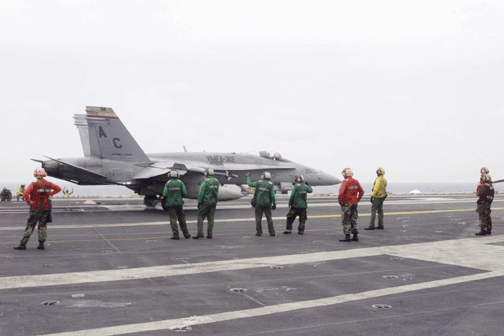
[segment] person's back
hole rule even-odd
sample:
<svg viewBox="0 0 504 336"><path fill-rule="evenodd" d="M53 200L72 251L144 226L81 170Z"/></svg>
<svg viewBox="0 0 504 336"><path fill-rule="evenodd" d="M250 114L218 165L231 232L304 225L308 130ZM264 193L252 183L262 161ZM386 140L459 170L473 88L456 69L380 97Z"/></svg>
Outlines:
<svg viewBox="0 0 504 336"><path fill-rule="evenodd" d="M186 195L186 191L185 186L183 182L177 179L171 178L166 184L163 192L163 196L166 197L165 205L168 207L173 206L178 206L183 205L184 202L182 197Z"/></svg>
<svg viewBox="0 0 504 336"><path fill-rule="evenodd" d="M218 196L220 184L218 180L212 176L208 176L202 183L198 197L198 204L209 203L218 203Z"/></svg>
<svg viewBox="0 0 504 336"><path fill-rule="evenodd" d="M312 187L306 184L302 183L297 183L299 184L294 185L289 201L289 205L294 208L307 208L307 194L312 192L313 191Z"/></svg>

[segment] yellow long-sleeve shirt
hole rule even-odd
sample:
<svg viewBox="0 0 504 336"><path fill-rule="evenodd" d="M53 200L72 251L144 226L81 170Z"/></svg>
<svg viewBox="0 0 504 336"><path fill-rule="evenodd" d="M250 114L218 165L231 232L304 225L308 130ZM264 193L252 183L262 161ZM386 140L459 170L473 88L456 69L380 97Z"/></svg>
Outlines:
<svg viewBox="0 0 504 336"><path fill-rule="evenodd" d="M386 188L387 186L387 180L383 177L385 176L380 176L375 179L375 180L372 193L372 197L382 198L386 196L387 196Z"/></svg>

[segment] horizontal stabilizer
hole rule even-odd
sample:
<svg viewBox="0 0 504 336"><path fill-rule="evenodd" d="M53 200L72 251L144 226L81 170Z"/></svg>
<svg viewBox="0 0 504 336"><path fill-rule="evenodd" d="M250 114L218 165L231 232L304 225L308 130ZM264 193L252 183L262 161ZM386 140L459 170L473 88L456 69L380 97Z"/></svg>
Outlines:
<svg viewBox="0 0 504 336"><path fill-rule="evenodd" d="M45 161L33 160L42 163L42 166L46 171L49 176L51 176L64 179L80 185L111 184L113 183L105 176L100 174L67 162L60 160L51 158L46 156L49 160Z"/></svg>

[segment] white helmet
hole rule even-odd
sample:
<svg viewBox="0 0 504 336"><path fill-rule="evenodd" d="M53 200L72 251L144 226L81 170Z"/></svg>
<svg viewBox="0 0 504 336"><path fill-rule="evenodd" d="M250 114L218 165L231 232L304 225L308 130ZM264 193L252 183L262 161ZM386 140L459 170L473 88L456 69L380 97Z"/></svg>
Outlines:
<svg viewBox="0 0 504 336"><path fill-rule="evenodd" d="M343 177L345 178L353 176L353 173L351 169L349 168L345 168L342 172Z"/></svg>
<svg viewBox="0 0 504 336"><path fill-rule="evenodd" d="M489 169L486 167L482 167L480 171L481 171L481 174L489 174Z"/></svg>
<svg viewBox="0 0 504 336"><path fill-rule="evenodd" d="M168 174L169 177L172 178L179 178L179 174L177 170L171 170Z"/></svg>
<svg viewBox="0 0 504 336"><path fill-rule="evenodd" d="M34 175L37 179L42 178L47 176L47 174L44 168L36 168L34 172Z"/></svg>
<svg viewBox="0 0 504 336"><path fill-rule="evenodd" d="M262 179L270 180L271 178L271 174L268 172L264 172L262 175Z"/></svg>

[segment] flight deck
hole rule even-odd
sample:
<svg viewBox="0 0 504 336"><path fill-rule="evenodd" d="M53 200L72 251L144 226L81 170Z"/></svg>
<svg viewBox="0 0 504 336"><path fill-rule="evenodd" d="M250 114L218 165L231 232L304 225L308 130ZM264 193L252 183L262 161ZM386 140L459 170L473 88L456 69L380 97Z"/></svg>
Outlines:
<svg viewBox="0 0 504 336"><path fill-rule="evenodd" d="M264 335L286 336L299 335L501 335L503 329L504 285L504 196L497 194L492 205L493 235L474 236L479 231L475 194L391 195L385 200L385 230L366 231L370 218L369 194L359 204L359 242L338 242L343 235L337 196L309 196L308 219L304 235L297 235L297 219L290 235L284 235L288 197L277 195L277 209L273 211L276 236L255 236L254 210L250 205L251 197L218 203L213 238L172 240L168 214L160 209L145 208L142 198L54 198L53 223L49 223L46 251L37 250L37 233L33 233L25 251L12 250L19 242L27 219L28 207L24 202L0 202L0 335ZM186 200L185 209L190 234L196 234L197 209L195 200ZM263 218L263 232L267 225Z"/></svg>

